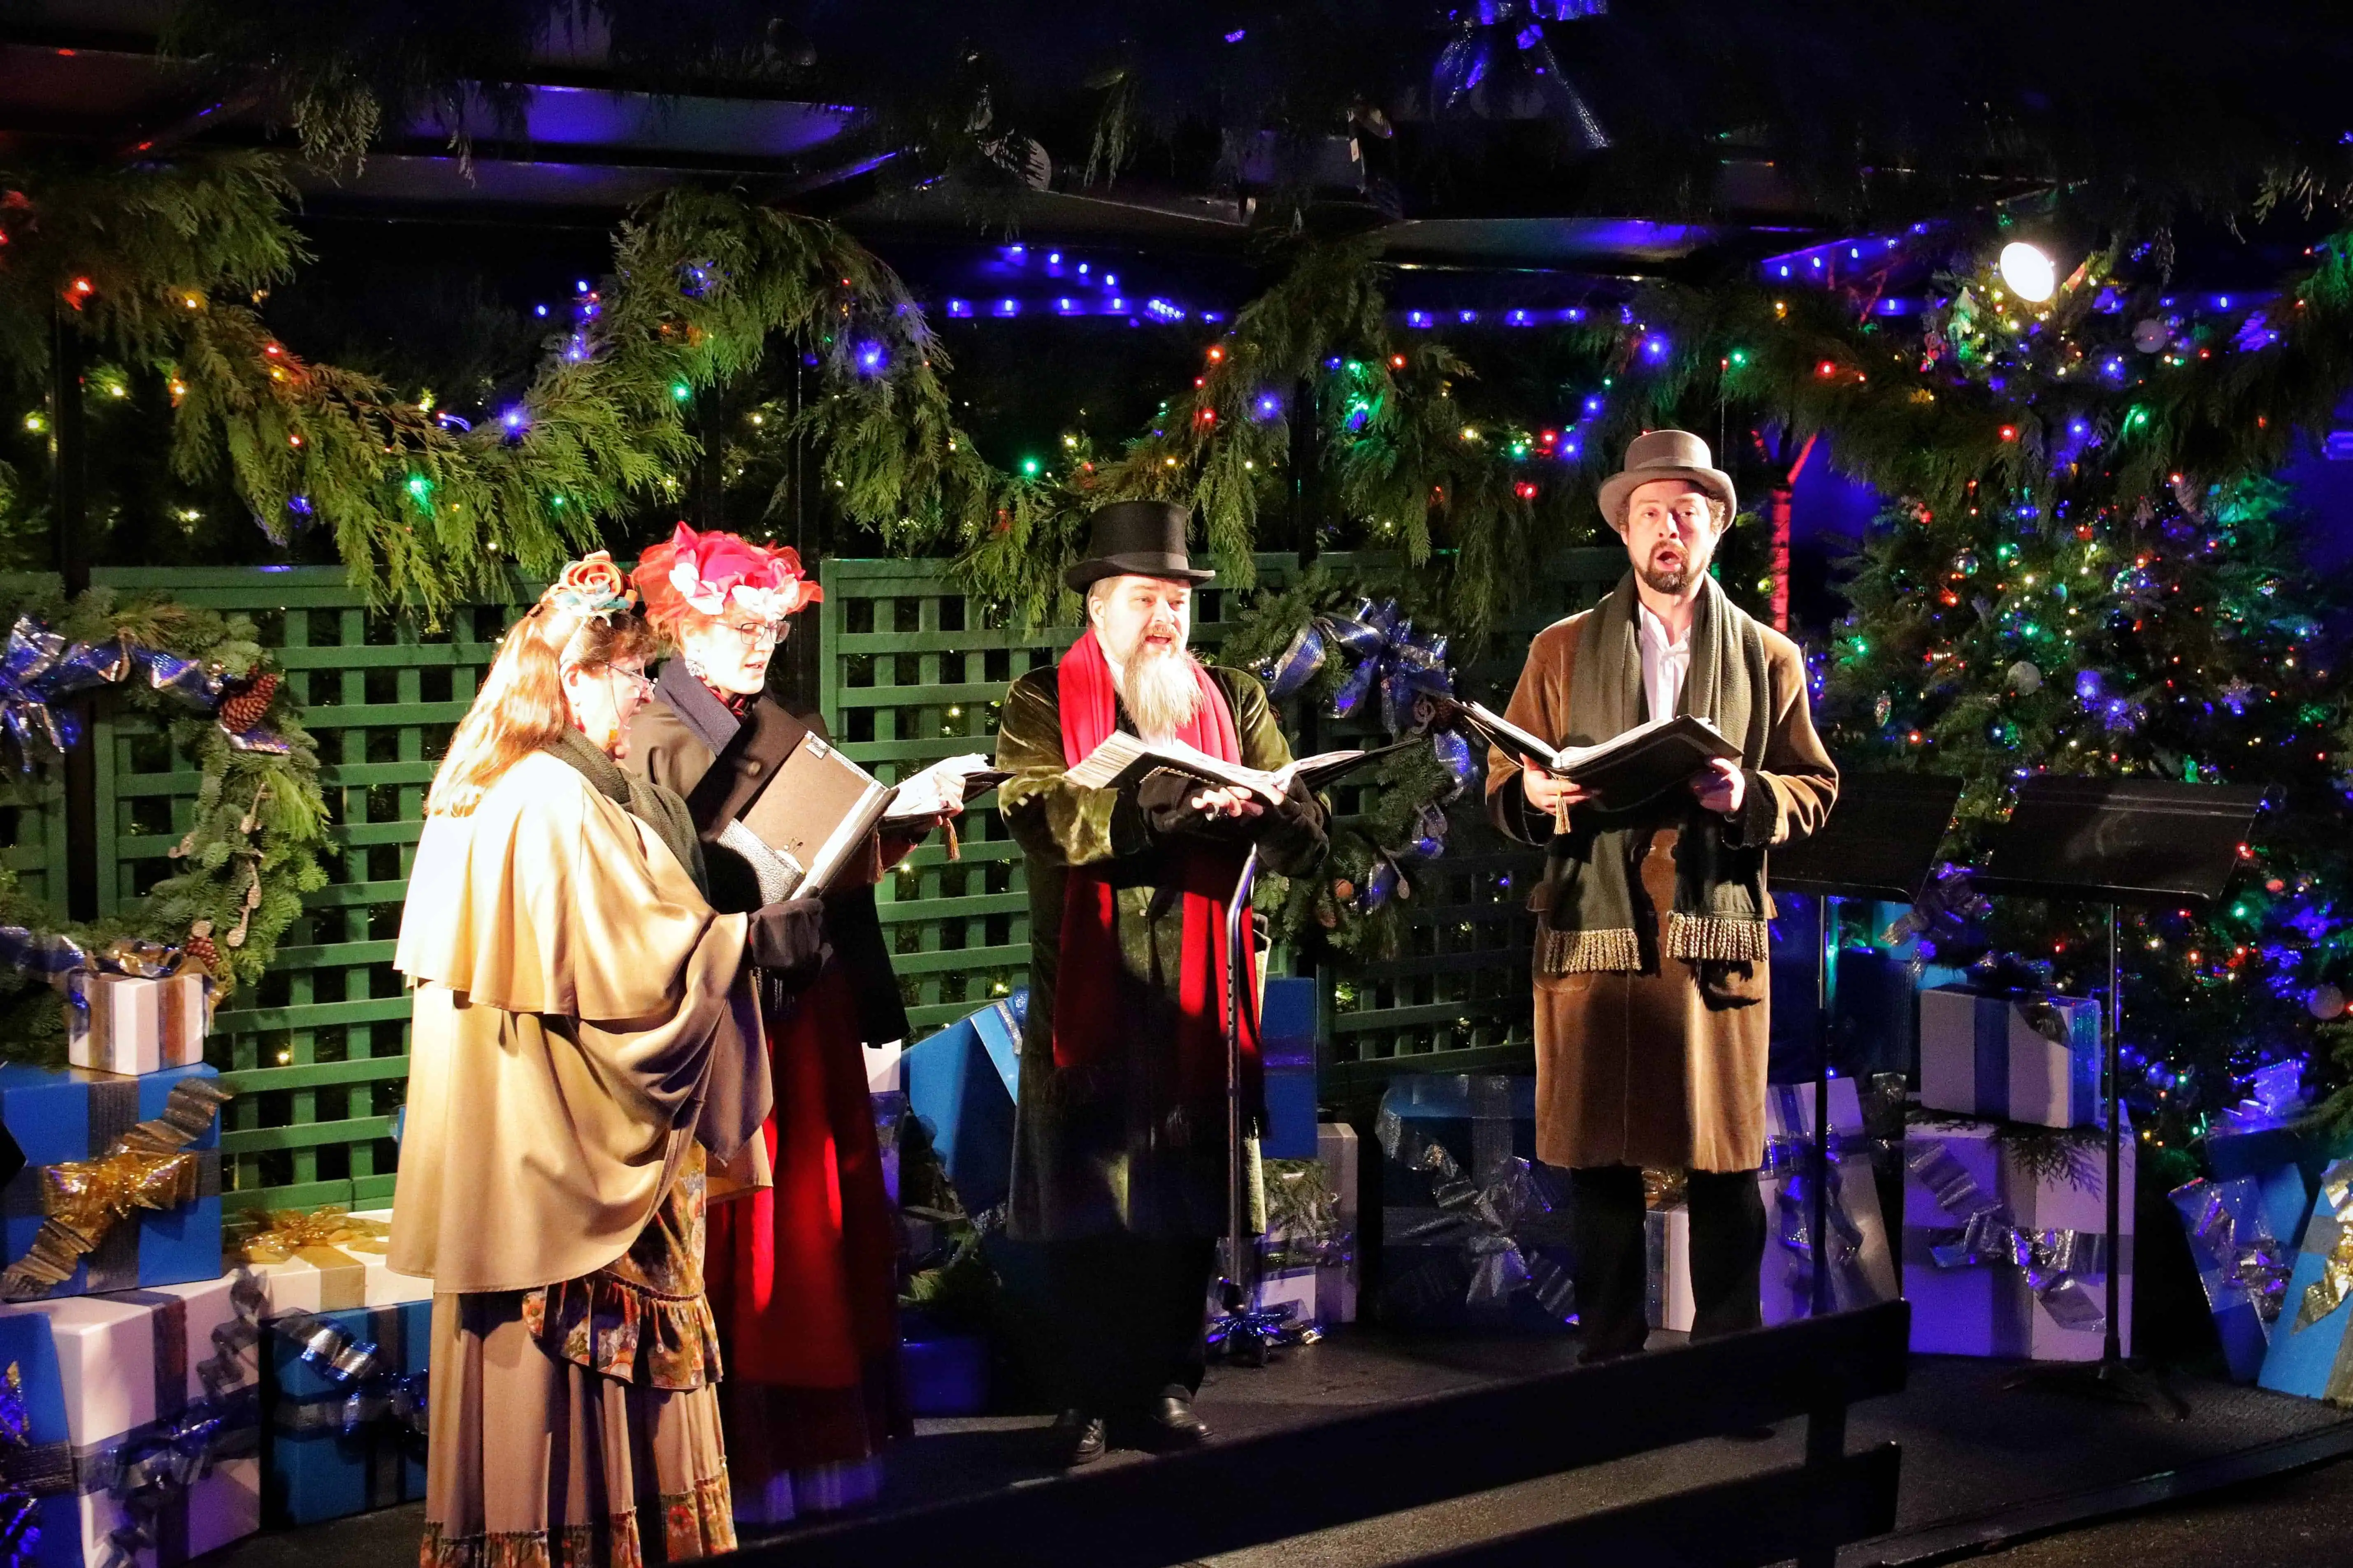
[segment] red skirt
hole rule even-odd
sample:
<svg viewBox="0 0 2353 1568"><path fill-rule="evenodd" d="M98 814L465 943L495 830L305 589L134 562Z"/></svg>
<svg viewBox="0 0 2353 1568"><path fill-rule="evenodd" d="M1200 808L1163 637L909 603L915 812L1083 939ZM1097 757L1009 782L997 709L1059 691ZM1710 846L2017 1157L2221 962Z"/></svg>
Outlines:
<svg viewBox="0 0 2353 1568"><path fill-rule="evenodd" d="M739 1495L756 1493L768 1474L864 1460L912 1429L899 1373L896 1304L897 1226L884 1183L852 985L839 966L831 966L768 1031L776 1107L763 1131L774 1167L774 1187L711 1208L706 1268L709 1295L723 1337L728 1458Z"/></svg>

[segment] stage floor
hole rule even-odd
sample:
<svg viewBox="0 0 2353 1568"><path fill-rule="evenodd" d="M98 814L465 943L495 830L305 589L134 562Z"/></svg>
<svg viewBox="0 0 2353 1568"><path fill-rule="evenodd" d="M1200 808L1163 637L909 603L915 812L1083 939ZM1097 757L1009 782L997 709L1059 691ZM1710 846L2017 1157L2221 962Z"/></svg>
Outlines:
<svg viewBox="0 0 2353 1568"><path fill-rule="evenodd" d="M1893 1439L1905 1447L1897 1534L1843 1555L1852 1565L1925 1562L2032 1530L2045 1530L2353 1451L2353 1416L2317 1403L2184 1376L2169 1380L2191 1412L2185 1422L2040 1390L2005 1388L2018 1363L1921 1356L1903 1394L1854 1406L1849 1448ZM1768 1439L1707 1441L1396 1514L1214 1560L1222 1568L1367 1568L1799 1458L1803 1423L1788 1422ZM1240 1436L1311 1426L1341 1411L1483 1384L1569 1365L1574 1340L1406 1335L1350 1329L1261 1368L1213 1367L1198 1407L1219 1434ZM1051 1484L1056 1474L1039 1461L1043 1415L928 1420L892 1460L881 1509L916 1506L1017 1484ZM311 1568L324 1561L356 1568L410 1568L423 1514L414 1504L328 1525L251 1538L201 1561L228 1568ZM1146 1457L1115 1450L1103 1464L1150 1463ZM1680 1337L1658 1334L1654 1349Z"/></svg>

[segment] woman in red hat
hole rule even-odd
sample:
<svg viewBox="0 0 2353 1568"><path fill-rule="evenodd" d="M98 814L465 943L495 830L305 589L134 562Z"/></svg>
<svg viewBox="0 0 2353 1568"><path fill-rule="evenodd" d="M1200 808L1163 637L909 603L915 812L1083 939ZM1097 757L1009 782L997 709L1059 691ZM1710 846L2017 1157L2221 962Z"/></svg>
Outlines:
<svg viewBox="0 0 2353 1568"><path fill-rule="evenodd" d="M905 1038L908 1025L872 898L871 882L913 845L903 838L876 846L864 878L821 899L827 957L815 983L794 995L762 994L776 1106L764 1131L775 1168L775 1187L712 1213L708 1278L728 1357L723 1396L737 1519L764 1525L870 1501L879 1489L882 1447L911 1429L897 1371L896 1226L885 1189L862 1047ZM735 818L804 737L825 732L815 711L794 712L765 692L768 667L797 611L822 597L794 552L680 524L671 539L644 552L633 576L652 626L677 652L631 724L628 765L688 798L708 861L716 908L758 909L776 894L775 866Z"/></svg>

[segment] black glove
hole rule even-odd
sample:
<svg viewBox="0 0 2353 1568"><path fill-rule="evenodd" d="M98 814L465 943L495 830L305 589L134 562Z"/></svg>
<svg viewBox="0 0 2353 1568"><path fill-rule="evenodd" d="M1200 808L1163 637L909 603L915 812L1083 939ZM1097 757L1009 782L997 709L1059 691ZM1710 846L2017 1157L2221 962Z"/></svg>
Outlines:
<svg viewBox="0 0 2353 1568"><path fill-rule="evenodd" d="M750 915L748 948L753 963L787 981L811 979L831 955L825 935L824 904L820 899L791 899L760 908Z"/></svg>
<svg viewBox="0 0 2353 1568"><path fill-rule="evenodd" d="M1137 789L1137 804L1149 830L1156 837L1166 837L1180 835L1248 842L1254 833L1256 818L1210 816L1192 806L1193 798L1217 786L1172 769L1161 768L1146 775Z"/></svg>

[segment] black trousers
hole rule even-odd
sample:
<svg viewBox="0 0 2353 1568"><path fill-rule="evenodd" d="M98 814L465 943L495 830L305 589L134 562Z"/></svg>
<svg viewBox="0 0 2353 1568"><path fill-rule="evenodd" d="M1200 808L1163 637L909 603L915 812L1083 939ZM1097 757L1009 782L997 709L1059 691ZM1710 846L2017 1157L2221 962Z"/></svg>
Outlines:
<svg viewBox="0 0 2353 1568"><path fill-rule="evenodd" d="M1188 1396L1199 1387L1205 1369L1204 1332L1208 1300L1216 1265L1217 1242L1207 1238L1153 1238L1120 1234L1045 1245L1047 1283L1059 1321L1058 1403L1095 1415L1126 1415L1141 1411L1154 1399L1169 1394Z"/></svg>
<svg viewBox="0 0 2353 1568"><path fill-rule="evenodd" d="M1641 1169L1616 1165L1572 1170L1575 1283L1586 1358L1598 1358L1639 1352L1648 1337L1645 1197ZM1690 1338L1695 1341L1761 1326L1760 1267L1767 1229L1756 1172L1688 1173L1689 1262L1695 1312Z"/></svg>

